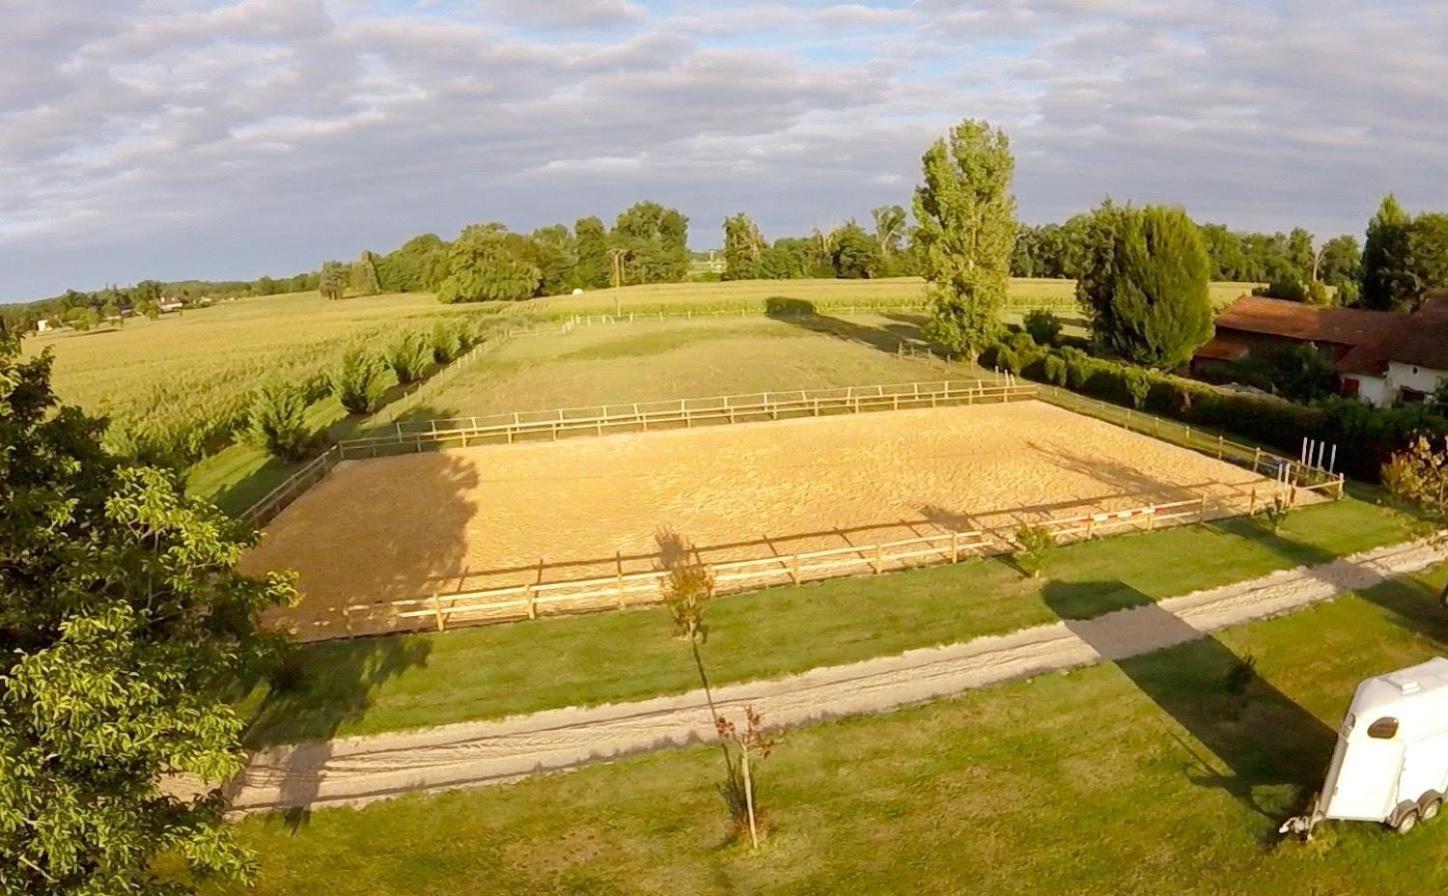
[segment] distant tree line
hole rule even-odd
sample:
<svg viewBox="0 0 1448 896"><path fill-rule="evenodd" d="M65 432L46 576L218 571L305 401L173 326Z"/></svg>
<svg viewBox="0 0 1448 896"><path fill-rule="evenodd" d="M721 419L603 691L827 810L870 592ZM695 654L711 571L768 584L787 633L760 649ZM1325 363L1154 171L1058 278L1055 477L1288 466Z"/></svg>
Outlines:
<svg viewBox="0 0 1448 896"><path fill-rule="evenodd" d="M651 201L640 201L618 215L611 229L597 216L578 219L572 228L560 223L525 233L512 232L502 222L469 225L450 243L432 233L415 236L387 254L365 252L351 264L327 261L320 274L320 290L326 298L382 292L435 292L443 302L512 301L608 286L682 281L689 274L688 219L679 211Z"/></svg>
<svg viewBox="0 0 1448 896"><path fill-rule="evenodd" d="M917 275L921 272L914 238L915 230L909 224L905 210L899 204L875 208L871 213L872 227L868 230L853 219L828 230L818 228L806 237L780 237L772 242L765 239L756 223L746 213L735 214L724 221L724 280L761 279L828 278L851 279Z"/></svg>
<svg viewBox="0 0 1448 896"><path fill-rule="evenodd" d="M112 285L93 291L67 290L60 295L27 303L0 306L0 322L17 331L34 328L39 320L52 320L84 331L107 320L120 321L128 314L138 314L153 318L159 314L159 305L163 299L173 299L191 305L205 299L223 299L247 296L267 296L276 294L314 290L319 287L319 273L307 272L288 277L277 278L263 276L251 281L204 281L200 280L162 281L147 279L127 287Z"/></svg>

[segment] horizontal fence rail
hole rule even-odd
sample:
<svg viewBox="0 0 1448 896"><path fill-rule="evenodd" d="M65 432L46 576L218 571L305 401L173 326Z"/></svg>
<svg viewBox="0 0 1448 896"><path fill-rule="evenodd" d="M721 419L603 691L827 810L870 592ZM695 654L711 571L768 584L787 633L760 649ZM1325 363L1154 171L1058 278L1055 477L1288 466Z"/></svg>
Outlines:
<svg viewBox="0 0 1448 896"><path fill-rule="evenodd" d="M1003 381L975 380L784 391L664 401L643 402L532 412L397 423L387 434L339 442L342 459L374 457L437 448L513 442L530 437L562 438L570 435L658 429L842 414L1025 400L1036 397L1039 388L1033 384L1009 384Z"/></svg>
<svg viewBox="0 0 1448 896"><path fill-rule="evenodd" d="M301 640L320 640L392 632L435 630L635 607L662 603L667 570L650 571L444 593L399 600L345 605L330 617L289 621ZM868 575L925 566L956 563L974 557L1010 553L1016 550L1016 527L996 527L970 531L952 531L870 544L703 564L712 574L717 595L847 576ZM1204 492L1191 498L1040 520L1029 523L1048 531L1057 544L1229 517L1248 516L1342 495L1342 476L1315 483L1273 480L1229 493Z"/></svg>

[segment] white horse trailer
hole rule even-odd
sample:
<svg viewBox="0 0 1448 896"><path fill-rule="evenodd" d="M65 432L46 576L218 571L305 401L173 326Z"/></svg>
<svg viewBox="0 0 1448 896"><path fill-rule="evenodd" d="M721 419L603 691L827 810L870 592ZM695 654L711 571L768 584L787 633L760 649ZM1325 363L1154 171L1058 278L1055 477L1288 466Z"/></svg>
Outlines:
<svg viewBox="0 0 1448 896"><path fill-rule="evenodd" d="M1290 819L1281 827L1282 832L1309 835L1318 822L1329 819L1379 822L1403 834L1438 815L1448 788L1448 659L1438 657L1424 663L1364 681L1358 687L1342 726L1323 789L1315 798L1308 814Z"/></svg>

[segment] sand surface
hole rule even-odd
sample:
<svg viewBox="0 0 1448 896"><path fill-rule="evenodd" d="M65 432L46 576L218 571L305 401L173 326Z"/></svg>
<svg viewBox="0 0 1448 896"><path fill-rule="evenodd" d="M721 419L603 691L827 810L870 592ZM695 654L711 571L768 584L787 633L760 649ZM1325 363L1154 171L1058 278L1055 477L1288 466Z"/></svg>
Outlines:
<svg viewBox="0 0 1448 896"><path fill-rule="evenodd" d="M886 412L484 447L346 462L273 521L259 546L244 559L243 570L296 569L304 599L293 618L334 614L337 606L528 582L555 581L654 568L659 532L670 528L696 544L705 560L741 559L877 542L948 530L1018 525L1021 520L1191 498L1203 492L1240 497L1264 480L1239 467L1040 402Z"/></svg>
<svg viewBox="0 0 1448 896"><path fill-rule="evenodd" d="M721 713L739 717L747 705L762 711L768 726L791 726L822 718L886 710L1008 680L1137 655L1197 639L1229 625L1280 614L1394 577L1417 572L1448 559L1446 542L1425 540L1373 550L1313 567L1302 567L1084 620L1066 620L1021 631L840 666L820 668L787 678L723 686L714 691ZM696 742L713 733L702 691L623 704L554 710L506 719L268 749L254 754L243 776L231 787L232 805L236 811L360 804L404 793L485 785L640 752Z"/></svg>

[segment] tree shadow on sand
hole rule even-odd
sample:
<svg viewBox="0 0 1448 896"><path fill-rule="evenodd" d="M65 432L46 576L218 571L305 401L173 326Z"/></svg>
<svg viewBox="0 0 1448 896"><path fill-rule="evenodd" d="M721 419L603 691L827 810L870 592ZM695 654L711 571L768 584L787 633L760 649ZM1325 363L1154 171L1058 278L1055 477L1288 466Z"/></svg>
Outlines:
<svg viewBox="0 0 1448 896"><path fill-rule="evenodd" d="M1239 656L1219 640L1200 631L1120 581L1049 583L1044 599L1071 630L1105 660L1109 661L1207 752L1173 733L1188 757L1183 774L1197 786L1223 790L1274 824L1263 826L1264 833L1273 830L1283 804L1280 789L1286 786L1304 792L1317 785L1335 743L1334 731L1255 672L1251 659ZM1125 612L1094 616L1102 593L1112 593Z"/></svg>

